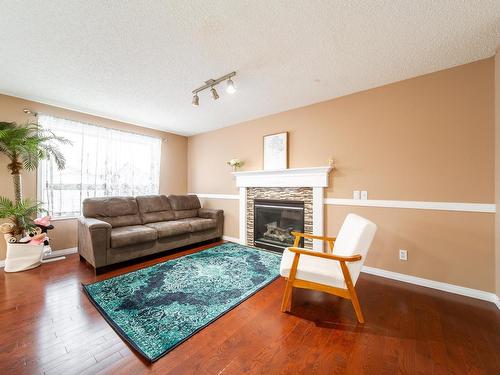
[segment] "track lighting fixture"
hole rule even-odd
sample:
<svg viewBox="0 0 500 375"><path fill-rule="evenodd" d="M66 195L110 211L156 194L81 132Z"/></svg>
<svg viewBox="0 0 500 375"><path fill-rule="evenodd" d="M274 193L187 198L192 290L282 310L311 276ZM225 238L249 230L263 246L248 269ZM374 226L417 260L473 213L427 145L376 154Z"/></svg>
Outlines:
<svg viewBox="0 0 500 375"><path fill-rule="evenodd" d="M192 103L193 106L199 106L199 98L198 93L206 89L210 89L211 95L214 101L219 99L219 95L215 87L218 84L226 80L226 92L231 94L236 91L233 80L231 78L235 76L237 72L232 72L217 79L212 79L205 81L204 85L192 91L193 96Z"/></svg>
<svg viewBox="0 0 500 375"><path fill-rule="evenodd" d="M213 100L217 100L219 97L219 96L215 88L213 86L210 91L211 91L211 93Z"/></svg>

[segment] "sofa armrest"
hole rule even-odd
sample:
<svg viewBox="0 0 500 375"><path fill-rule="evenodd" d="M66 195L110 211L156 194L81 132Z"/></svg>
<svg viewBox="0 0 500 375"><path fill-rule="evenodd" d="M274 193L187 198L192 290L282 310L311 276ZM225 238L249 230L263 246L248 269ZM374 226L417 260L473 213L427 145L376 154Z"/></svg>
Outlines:
<svg viewBox="0 0 500 375"><path fill-rule="evenodd" d="M111 231L112 227L109 223L93 218L80 217L78 220L78 253L84 258L96 268L97 268L107 265L107 251L110 246Z"/></svg>
<svg viewBox="0 0 500 375"><path fill-rule="evenodd" d="M198 216L202 218L211 219L215 219L217 223L216 229L217 233L217 237L221 237L222 239L224 227L224 211L219 209L200 208L198 212Z"/></svg>
<svg viewBox="0 0 500 375"><path fill-rule="evenodd" d="M107 229L111 230L112 228L111 224L101 220L93 218L89 218L81 217L79 219L82 224L86 226L89 230L103 229Z"/></svg>
<svg viewBox="0 0 500 375"><path fill-rule="evenodd" d="M216 219L221 216L223 216L223 210L217 209L200 208L198 216L202 218L215 219Z"/></svg>

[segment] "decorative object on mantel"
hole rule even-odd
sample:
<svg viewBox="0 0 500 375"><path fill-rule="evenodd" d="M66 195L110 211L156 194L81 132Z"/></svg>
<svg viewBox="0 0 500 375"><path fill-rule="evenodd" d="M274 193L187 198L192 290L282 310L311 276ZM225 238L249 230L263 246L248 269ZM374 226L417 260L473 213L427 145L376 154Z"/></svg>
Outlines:
<svg viewBox="0 0 500 375"><path fill-rule="evenodd" d="M284 132L280 133L263 136L263 170L280 170L288 168L288 132Z"/></svg>
<svg viewBox="0 0 500 375"><path fill-rule="evenodd" d="M63 169L65 165L64 157L53 142L70 143L67 139L57 136L53 133L44 129L36 123L17 124L13 122L0 122L0 153L5 155L11 161L7 166L12 175L14 188L14 201L5 197L0 197L0 218L8 218L12 222L0 227L7 244L7 249L4 272L16 272L30 269L39 266L46 251L50 253L50 247L43 244L48 242L46 231L49 227L45 229L39 227L35 229L36 225L32 218L39 213L45 211L42 207L42 203L22 198L21 169L36 170L39 160L53 158L59 169ZM33 112L24 110L27 115ZM46 218L40 222L46 224Z"/></svg>
<svg viewBox="0 0 500 375"><path fill-rule="evenodd" d="M237 158L235 158L226 162L227 164L228 165L232 167L233 171L234 172L235 172L244 165L244 161L241 160Z"/></svg>
<svg viewBox="0 0 500 375"><path fill-rule="evenodd" d="M328 161L328 165L331 167L334 167L335 163L335 161L332 156Z"/></svg>

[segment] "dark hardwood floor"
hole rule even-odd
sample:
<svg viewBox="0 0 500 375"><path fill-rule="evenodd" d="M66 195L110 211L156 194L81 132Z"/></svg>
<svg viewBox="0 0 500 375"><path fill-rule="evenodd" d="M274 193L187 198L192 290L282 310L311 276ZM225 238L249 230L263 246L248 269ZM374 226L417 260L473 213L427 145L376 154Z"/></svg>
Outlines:
<svg viewBox="0 0 500 375"><path fill-rule="evenodd" d="M123 342L92 305L82 291L81 283L89 283L199 250L204 247L200 247L126 267L95 277L90 267L73 255L63 261L46 264L34 270L13 274L0 273L0 374L141 374L146 373L171 374L473 374L500 374L500 313L494 304L363 274L356 285L366 319L366 325L358 325L350 301L316 292L295 289L291 315L280 313L280 304L285 282L280 278L172 351L151 366Z"/></svg>

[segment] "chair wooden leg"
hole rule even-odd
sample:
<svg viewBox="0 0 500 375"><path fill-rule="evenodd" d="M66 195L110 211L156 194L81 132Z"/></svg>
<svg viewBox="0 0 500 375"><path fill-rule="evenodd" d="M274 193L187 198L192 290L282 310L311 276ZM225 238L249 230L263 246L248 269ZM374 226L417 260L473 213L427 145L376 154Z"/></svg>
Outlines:
<svg viewBox="0 0 500 375"><path fill-rule="evenodd" d="M283 298L281 309L282 312L285 312L291 309L291 301L293 285L294 281L295 281L298 265L300 254L296 253L294 256L291 268L285 289L285 292Z"/></svg>
<svg viewBox="0 0 500 375"><path fill-rule="evenodd" d="M341 268L350 297L352 303L359 323L365 323L364 318L354 286L351 278L350 273L345 261L340 261Z"/></svg>
<svg viewBox="0 0 500 375"><path fill-rule="evenodd" d="M284 293L281 308L281 312L285 312L289 311L291 302L292 293L293 285L292 287L292 282L288 278Z"/></svg>
<svg viewBox="0 0 500 375"><path fill-rule="evenodd" d="M365 323L364 317L361 308L361 307L355 290L353 286L349 291L351 297L351 301L355 311L359 323Z"/></svg>

